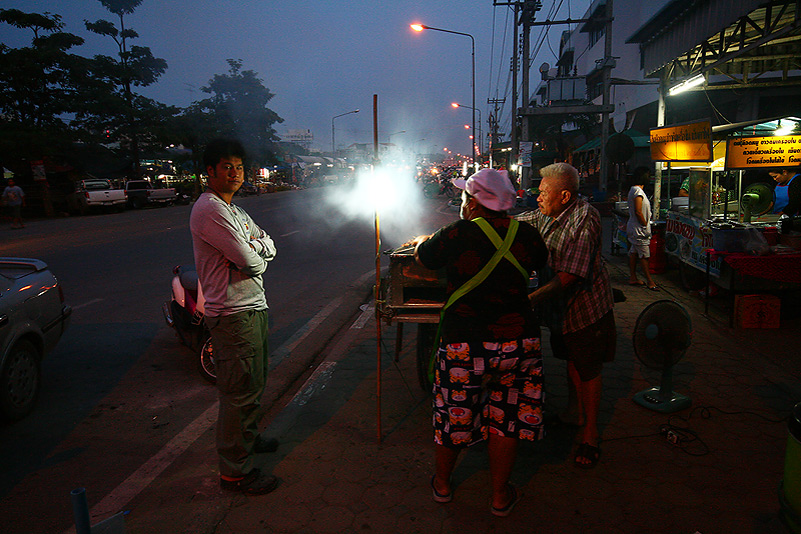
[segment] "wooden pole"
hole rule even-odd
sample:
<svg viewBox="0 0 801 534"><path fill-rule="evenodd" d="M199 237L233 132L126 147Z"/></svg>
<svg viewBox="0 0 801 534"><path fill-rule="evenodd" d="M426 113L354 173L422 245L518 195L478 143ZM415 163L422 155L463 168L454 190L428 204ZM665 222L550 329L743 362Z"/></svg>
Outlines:
<svg viewBox="0 0 801 534"><path fill-rule="evenodd" d="M382 376L382 357L381 348L382 338L380 308L379 304L381 276L380 245L380 225L378 209L376 205L374 218L375 232L375 252L376 274L374 290L374 302L376 314L377 358L377 441L380 445L382 438L381 402L382 384L381 380ZM375 168L379 161L378 154L378 94L373 94L373 124L374 154L373 173L372 178L375 179Z"/></svg>

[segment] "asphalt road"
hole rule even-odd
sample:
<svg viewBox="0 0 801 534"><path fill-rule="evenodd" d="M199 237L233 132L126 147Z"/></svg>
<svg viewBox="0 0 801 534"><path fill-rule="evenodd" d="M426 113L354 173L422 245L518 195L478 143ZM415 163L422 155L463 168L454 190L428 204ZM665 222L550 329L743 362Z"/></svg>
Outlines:
<svg viewBox="0 0 801 534"><path fill-rule="evenodd" d="M62 219L29 221L25 230L1 230L0 255L44 259L58 278L74 311L70 328L43 364L42 393L34 413L19 423L0 426L0 517L18 518L11 531L30 532L61 531L72 523L69 490L85 486L90 505L109 493L214 403L217 391L201 379L193 353L179 343L162 318L161 305L168 298L173 266L193 262L188 220L191 206L176 206ZM316 325L315 318L332 313L343 294L358 285L369 287L376 268L374 219L344 215L342 205L329 199L348 190L338 186L241 198L237 200L274 239L279 252L264 279L271 312L271 347L286 347L299 333ZM422 232L431 232L456 214L447 212L441 199L426 202L424 217L397 217L387 226L392 235L382 234L382 251ZM294 355L284 350L270 365L296 374L303 371L291 366ZM357 308L338 311L344 317L359 313Z"/></svg>

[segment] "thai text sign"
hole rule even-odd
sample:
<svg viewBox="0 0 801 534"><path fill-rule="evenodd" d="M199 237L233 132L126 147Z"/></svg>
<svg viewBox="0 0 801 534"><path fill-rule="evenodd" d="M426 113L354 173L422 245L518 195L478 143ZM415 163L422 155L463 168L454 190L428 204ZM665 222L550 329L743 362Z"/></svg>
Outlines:
<svg viewBox="0 0 801 534"><path fill-rule="evenodd" d="M650 140L651 160L656 161L688 161L709 162L713 161L712 146L712 137L711 122L707 120L668 127L650 129Z"/></svg>
<svg viewBox="0 0 801 534"><path fill-rule="evenodd" d="M682 262L703 272L706 272L706 251L713 248L713 233L707 224L698 218L685 215L668 210L665 231L665 251L669 254L676 257ZM722 262L721 257L717 257L710 260L710 274L719 278Z"/></svg>
<svg viewBox="0 0 801 534"><path fill-rule="evenodd" d="M759 167L801 167L801 136L770 136L768 137L744 137L727 139L725 169L745 169Z"/></svg>

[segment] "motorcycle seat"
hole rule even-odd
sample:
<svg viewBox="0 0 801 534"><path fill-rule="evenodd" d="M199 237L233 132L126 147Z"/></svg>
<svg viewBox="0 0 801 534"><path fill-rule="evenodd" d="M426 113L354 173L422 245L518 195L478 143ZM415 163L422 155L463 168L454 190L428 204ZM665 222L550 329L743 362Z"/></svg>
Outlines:
<svg viewBox="0 0 801 534"><path fill-rule="evenodd" d="M182 287L192 292L196 292L198 287L198 278L197 271L193 269L181 268L178 274Z"/></svg>

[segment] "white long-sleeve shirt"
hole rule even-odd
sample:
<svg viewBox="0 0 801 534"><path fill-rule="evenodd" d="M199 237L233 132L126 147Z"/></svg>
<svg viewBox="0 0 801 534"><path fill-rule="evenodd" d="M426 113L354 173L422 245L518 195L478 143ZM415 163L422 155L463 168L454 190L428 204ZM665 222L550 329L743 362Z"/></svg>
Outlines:
<svg viewBox="0 0 801 534"><path fill-rule="evenodd" d="M243 209L233 204L228 204L212 192L207 191L198 198L191 212L190 223L196 268L205 299L205 314L211 317L226 315L248 310L262 310L268 307L263 285L262 275L276 254L276 249L272 240Z"/></svg>

